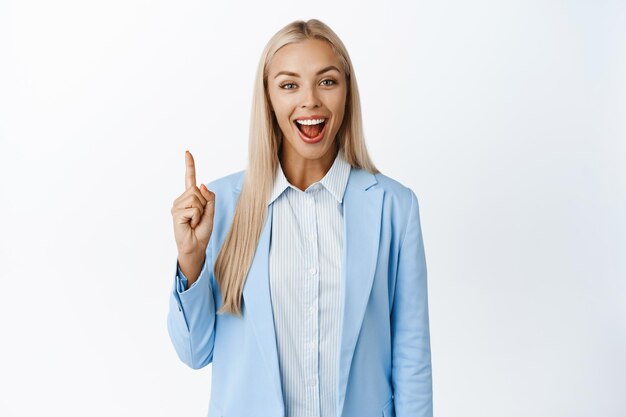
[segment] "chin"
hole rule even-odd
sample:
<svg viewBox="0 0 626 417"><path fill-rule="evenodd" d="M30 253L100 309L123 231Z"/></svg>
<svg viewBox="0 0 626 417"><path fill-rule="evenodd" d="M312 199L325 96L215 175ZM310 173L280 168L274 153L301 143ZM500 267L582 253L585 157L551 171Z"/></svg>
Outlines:
<svg viewBox="0 0 626 417"><path fill-rule="evenodd" d="M307 144L303 142L299 137L293 138L296 142L294 147L294 142L291 142L290 145L298 154L305 158L310 159L320 159L329 152L332 152L332 144L329 143L328 138L324 137L321 141L314 144Z"/></svg>

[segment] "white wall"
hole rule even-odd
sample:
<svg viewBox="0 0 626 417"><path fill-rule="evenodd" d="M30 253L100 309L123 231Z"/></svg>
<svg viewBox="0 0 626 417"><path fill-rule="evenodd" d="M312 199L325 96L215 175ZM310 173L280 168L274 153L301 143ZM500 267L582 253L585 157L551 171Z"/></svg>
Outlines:
<svg viewBox="0 0 626 417"><path fill-rule="evenodd" d="M165 320L176 255L170 211L173 200L184 190L184 150L194 152L199 183L245 168L252 83L260 52L270 36L289 21L316 17L328 23L344 41L353 59L360 87L368 147L380 171L412 187L419 197L428 264L436 415L440 417L626 416L626 121L626 3L614 1L476 1L296 3L291 1L251 2L247 5L202 1L17 1L0 2L0 257L1 271L0 416L205 416L209 399L211 368L194 371L179 362L168 338Z"/></svg>

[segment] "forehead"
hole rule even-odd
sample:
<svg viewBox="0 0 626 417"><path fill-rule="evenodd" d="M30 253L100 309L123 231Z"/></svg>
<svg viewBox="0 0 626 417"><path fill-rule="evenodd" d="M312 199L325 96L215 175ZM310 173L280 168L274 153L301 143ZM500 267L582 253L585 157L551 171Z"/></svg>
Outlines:
<svg viewBox="0 0 626 417"><path fill-rule="evenodd" d="M305 76L308 73L314 73L320 68L330 65L334 65L341 70L341 68L339 60L331 46L325 41L317 39L310 39L289 44L282 47L276 52L271 61L269 68L269 74L271 75L283 70L295 72Z"/></svg>

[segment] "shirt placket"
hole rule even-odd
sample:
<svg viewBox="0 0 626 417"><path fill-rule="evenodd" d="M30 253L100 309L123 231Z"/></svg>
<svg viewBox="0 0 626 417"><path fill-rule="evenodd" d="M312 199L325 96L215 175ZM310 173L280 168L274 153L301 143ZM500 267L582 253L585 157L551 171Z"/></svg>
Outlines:
<svg viewBox="0 0 626 417"><path fill-rule="evenodd" d="M305 357L307 402L308 416L313 417L320 417L319 378L319 342L319 276L320 278L317 227L316 204L315 196L320 184L316 184L305 192L304 212L302 230L304 234L305 261L304 282L305 303L303 307L306 325L306 331L303 349L306 353Z"/></svg>

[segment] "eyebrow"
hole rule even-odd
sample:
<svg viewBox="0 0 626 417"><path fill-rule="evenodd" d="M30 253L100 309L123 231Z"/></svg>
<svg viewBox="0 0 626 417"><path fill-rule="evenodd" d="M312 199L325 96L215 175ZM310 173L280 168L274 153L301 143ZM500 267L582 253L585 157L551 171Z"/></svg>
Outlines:
<svg viewBox="0 0 626 417"><path fill-rule="evenodd" d="M341 71L336 67L332 65L330 65L320 70L315 74L318 75L331 70L336 70L336 71L341 73ZM280 75L286 75L295 77L299 77L299 74L295 73L296 72L285 71L281 71L276 74L274 78L276 78Z"/></svg>

